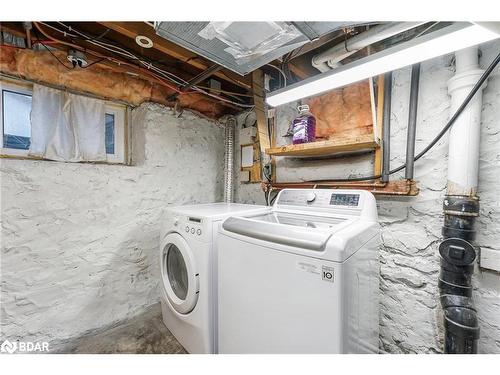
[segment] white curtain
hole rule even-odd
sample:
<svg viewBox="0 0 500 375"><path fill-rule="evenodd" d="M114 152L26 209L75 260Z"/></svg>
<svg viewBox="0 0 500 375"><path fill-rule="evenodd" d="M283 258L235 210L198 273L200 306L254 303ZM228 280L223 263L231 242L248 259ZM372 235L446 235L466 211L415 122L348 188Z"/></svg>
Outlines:
<svg viewBox="0 0 500 375"><path fill-rule="evenodd" d="M33 90L31 120L31 142L29 154L47 159L72 162L85 161L106 161L105 138L105 101L77 95L35 84Z"/></svg>

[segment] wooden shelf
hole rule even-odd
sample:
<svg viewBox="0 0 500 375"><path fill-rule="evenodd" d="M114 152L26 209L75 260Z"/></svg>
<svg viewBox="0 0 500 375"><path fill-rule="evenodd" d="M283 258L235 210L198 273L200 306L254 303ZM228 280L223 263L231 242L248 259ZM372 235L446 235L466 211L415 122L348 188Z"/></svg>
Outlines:
<svg viewBox="0 0 500 375"><path fill-rule="evenodd" d="M359 136L349 138L341 138L293 145L289 145L271 148L267 148L265 151L268 155L277 156L310 157L316 157L345 153L373 150L379 147L372 134Z"/></svg>

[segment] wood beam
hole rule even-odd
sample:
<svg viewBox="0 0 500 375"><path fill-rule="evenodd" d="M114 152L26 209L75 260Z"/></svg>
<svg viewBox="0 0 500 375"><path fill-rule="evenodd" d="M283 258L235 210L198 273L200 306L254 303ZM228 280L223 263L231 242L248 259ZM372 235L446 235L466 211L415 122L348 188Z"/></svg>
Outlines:
<svg viewBox="0 0 500 375"><path fill-rule="evenodd" d="M296 75L296 76L302 80L308 78L309 76L307 72L302 68L297 65L293 64L294 63L289 63L288 66L291 72Z"/></svg>
<svg viewBox="0 0 500 375"><path fill-rule="evenodd" d="M323 182L319 183L306 181L302 182L277 183L267 184L263 184L263 188L265 189L277 191L288 188L303 189L359 189L369 191L376 195L409 196L416 196L420 192L414 180L397 180L384 183L377 181L353 182Z"/></svg>
<svg viewBox="0 0 500 375"><path fill-rule="evenodd" d="M256 115L257 122L258 138L259 140L261 153L265 153L265 150L271 147L270 137L269 132L268 125L267 112L264 100L265 95L264 88L264 75L262 70L258 69L252 72L252 81L255 111Z"/></svg>
<svg viewBox="0 0 500 375"><path fill-rule="evenodd" d="M11 23L0 22L0 31L5 32L7 32L15 36L23 38L26 38L26 33L22 27L18 28L17 28L15 24Z"/></svg>
<svg viewBox="0 0 500 375"><path fill-rule="evenodd" d="M375 138L378 138L380 146L375 150L374 163L374 175L380 175L382 171L382 160L383 146L383 142L381 142L382 137L383 121L384 92L384 75L379 75L377 81L377 112L376 116L377 122Z"/></svg>
<svg viewBox="0 0 500 375"><path fill-rule="evenodd" d="M212 62L207 62L196 54L185 49L157 35L155 31L148 25L142 22L100 22L98 23L114 31L133 39L138 35L143 35L149 37L153 42L153 48L163 53L173 57L183 62L201 70L205 70L211 66ZM213 75L217 77L231 83L249 90L252 88L248 78L238 76L237 74L222 70Z"/></svg>

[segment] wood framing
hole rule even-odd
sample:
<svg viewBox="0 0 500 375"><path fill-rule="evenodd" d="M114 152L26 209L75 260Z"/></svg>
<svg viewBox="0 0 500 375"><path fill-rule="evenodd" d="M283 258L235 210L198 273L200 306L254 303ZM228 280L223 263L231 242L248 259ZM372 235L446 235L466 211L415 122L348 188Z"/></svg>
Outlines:
<svg viewBox="0 0 500 375"><path fill-rule="evenodd" d="M377 107L376 105L377 113L377 121L376 132L375 137L379 139L380 145L375 151L374 162L374 175L380 175L382 171L383 142L381 141L382 137L383 121L384 92L384 75L379 75L377 81Z"/></svg>
<svg viewBox="0 0 500 375"><path fill-rule="evenodd" d="M203 59L200 59L196 54L185 49L157 35L152 27L143 22L98 22L102 25L112 30L130 38L135 39L137 35L145 35L153 41L153 48L159 51L175 58L186 64L190 65L201 70L205 70L210 67L213 63L207 62ZM249 79L238 75L234 73L224 70L213 73L215 76L226 81L244 88L250 91L251 87Z"/></svg>
<svg viewBox="0 0 500 375"><path fill-rule="evenodd" d="M278 183L266 184L265 188L276 191L288 188L329 189L360 189L369 191L376 195L416 196L419 192L416 182L412 180L398 180L385 183L378 181L350 182L308 182L306 181L302 182Z"/></svg>
<svg viewBox="0 0 500 375"><path fill-rule="evenodd" d="M267 112L266 107L264 100L265 96L264 89L264 76L263 72L259 68L252 73L252 81L253 93L257 125L258 137L260 145L260 149L263 154L266 149L270 148L270 138L268 126Z"/></svg>
<svg viewBox="0 0 500 375"><path fill-rule="evenodd" d="M287 145L279 147L265 149L268 155L283 156L308 157L318 157L331 155L339 153L356 152L366 150L372 150L379 146L375 141L373 135L362 135L357 137L345 137L336 139L292 145Z"/></svg>

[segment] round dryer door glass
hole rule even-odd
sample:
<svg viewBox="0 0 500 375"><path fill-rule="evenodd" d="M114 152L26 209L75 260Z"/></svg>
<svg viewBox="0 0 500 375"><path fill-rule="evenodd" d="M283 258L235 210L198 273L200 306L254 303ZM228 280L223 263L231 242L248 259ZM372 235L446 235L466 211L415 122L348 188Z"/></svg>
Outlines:
<svg viewBox="0 0 500 375"><path fill-rule="evenodd" d="M188 290L188 275L186 265L184 261L183 257L180 251L177 246L171 244L167 251L166 262L166 266L168 278L173 291L178 298L182 300L185 300Z"/></svg>
<svg viewBox="0 0 500 375"><path fill-rule="evenodd" d="M171 307L179 313L186 314L192 311L197 303L199 292L199 276L196 265L196 260L192 250L185 239L178 233L170 233L165 236L161 243L160 259L163 290L163 294L168 300Z"/></svg>

